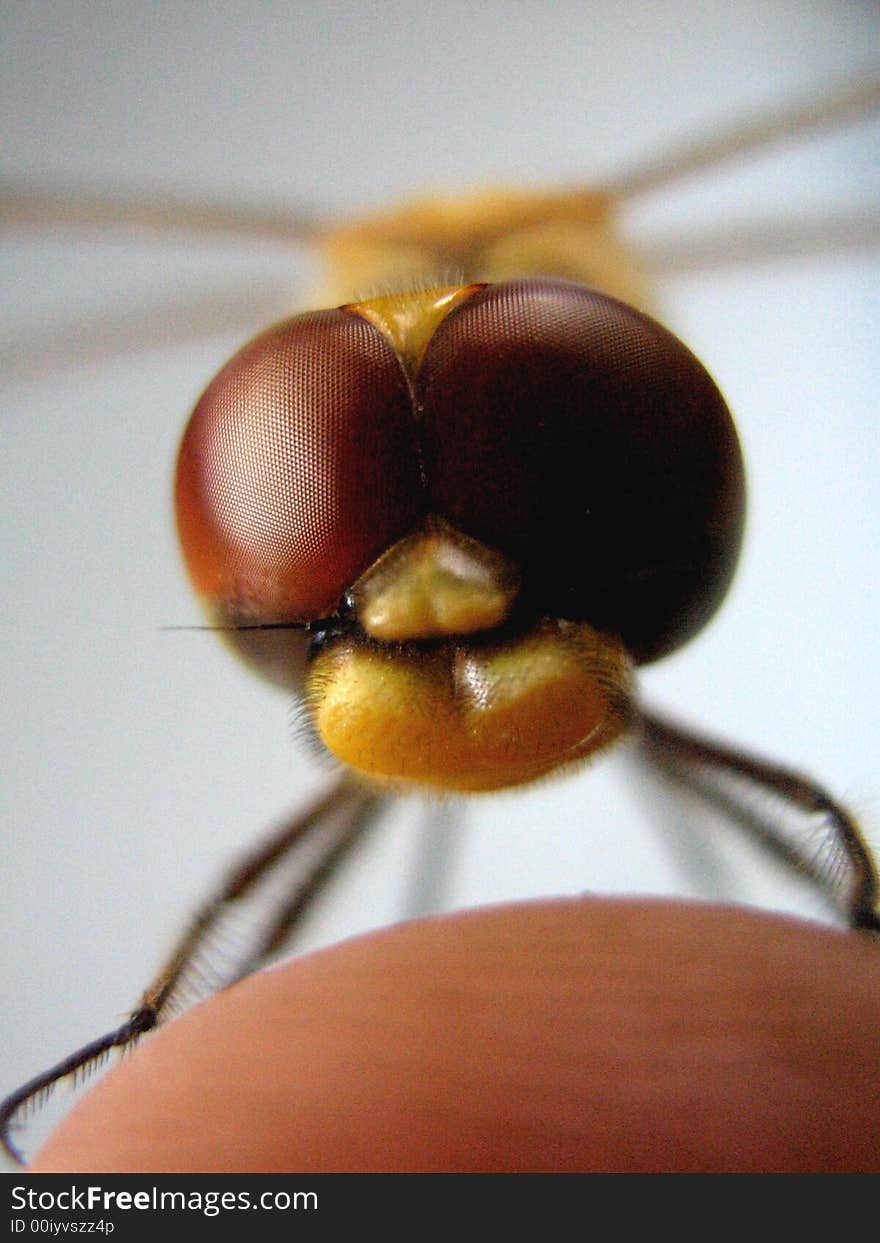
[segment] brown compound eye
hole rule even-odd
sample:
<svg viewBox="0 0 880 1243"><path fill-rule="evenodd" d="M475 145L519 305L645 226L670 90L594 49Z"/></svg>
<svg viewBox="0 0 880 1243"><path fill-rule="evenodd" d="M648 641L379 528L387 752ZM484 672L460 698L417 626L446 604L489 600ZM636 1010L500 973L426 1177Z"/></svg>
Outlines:
<svg viewBox="0 0 880 1243"><path fill-rule="evenodd" d="M650 318L591 289L561 280L519 280L481 289L444 319L428 346L417 379L430 507L469 535L499 549L519 563L525 588L538 608L549 615L587 621L621 636L634 658L644 663L676 648L704 624L720 602L733 573L741 538L744 500L743 466L736 433L723 399L703 366L676 338Z"/></svg>
<svg viewBox="0 0 880 1243"><path fill-rule="evenodd" d="M196 591L227 618L256 622L313 620L331 613L350 584L387 546L411 528L422 502L416 434L410 396L402 368L390 345L369 322L342 309L302 315L272 328L243 349L214 379L196 406L183 437L177 467L176 510L183 551Z"/></svg>

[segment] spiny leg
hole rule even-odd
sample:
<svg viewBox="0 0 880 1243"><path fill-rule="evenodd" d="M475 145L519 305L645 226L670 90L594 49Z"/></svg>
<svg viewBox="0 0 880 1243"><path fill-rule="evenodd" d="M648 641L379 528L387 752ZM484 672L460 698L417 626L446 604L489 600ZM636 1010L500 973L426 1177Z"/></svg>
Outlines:
<svg viewBox="0 0 880 1243"><path fill-rule="evenodd" d="M302 918L316 897L324 891L327 883L337 872L340 864L388 804L386 798L362 788L358 792L360 797L343 809L339 824L307 871L295 887L291 897L279 905L264 924L249 957L240 963L236 978L243 978L269 961L298 930Z"/></svg>
<svg viewBox="0 0 880 1243"><path fill-rule="evenodd" d="M349 850L381 810L383 799L346 776L307 810L288 820L230 873L217 893L205 902L128 1019L116 1029L87 1044L20 1087L0 1103L0 1142L13 1160L23 1164L23 1157L10 1135L15 1123L46 1099L58 1081L85 1073L101 1063L114 1048L124 1049L193 999L192 994L205 995L223 988L258 968L287 937L291 935L303 914L326 885ZM208 979L198 960L226 917L302 847L316 843L315 853L295 882L292 899L289 886L281 899L270 894L269 909L245 953L237 951L219 972L212 968Z"/></svg>
<svg viewBox="0 0 880 1243"><path fill-rule="evenodd" d="M852 927L880 934L879 883L876 866L854 817L817 782L789 769L693 733L648 712L642 712L640 746L648 761L668 776L699 791L725 809L781 861L816 884ZM822 827L818 836L814 828L817 819Z"/></svg>

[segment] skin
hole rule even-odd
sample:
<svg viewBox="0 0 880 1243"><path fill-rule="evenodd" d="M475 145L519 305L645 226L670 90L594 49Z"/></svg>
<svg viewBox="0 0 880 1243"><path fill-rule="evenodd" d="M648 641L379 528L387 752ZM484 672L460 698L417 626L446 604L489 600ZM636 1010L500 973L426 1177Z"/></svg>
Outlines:
<svg viewBox="0 0 880 1243"><path fill-rule="evenodd" d="M506 905L406 924L359 937L253 976L162 1028L97 1084L48 1140L32 1168L41 1172L611 1171L880 1171L880 944L865 937L753 911L683 903L588 898Z"/></svg>

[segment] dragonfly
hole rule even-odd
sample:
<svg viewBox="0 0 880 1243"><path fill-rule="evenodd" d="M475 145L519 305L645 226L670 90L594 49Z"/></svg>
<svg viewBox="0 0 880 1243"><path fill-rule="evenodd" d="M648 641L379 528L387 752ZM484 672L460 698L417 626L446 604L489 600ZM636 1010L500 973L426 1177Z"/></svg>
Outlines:
<svg viewBox="0 0 880 1243"><path fill-rule="evenodd" d="M716 384L688 348L653 318L646 283L614 226L620 207L705 169L877 107L880 88L873 82L683 148L601 186L544 191L497 190L423 200L344 225L175 204L159 209L97 197L7 192L3 211L11 220L248 231L318 243L327 267L318 310L276 324L242 349L207 387L184 432L175 476L176 513L183 555L206 622L254 671L297 696L314 748L335 757L340 770L308 808L298 810L240 862L200 909L125 1022L24 1084L0 1105L0 1137L10 1156L20 1159L15 1130L59 1080L79 1077L195 1000L258 969L291 940L313 903L401 789L473 793L509 788L575 769L627 738L647 764L672 782L695 788L819 891L844 923L867 935L880 933L877 868L856 817L817 781L739 747L685 728L646 707L637 690L636 671L687 644L719 609L735 572L745 523L745 469L733 418Z"/></svg>

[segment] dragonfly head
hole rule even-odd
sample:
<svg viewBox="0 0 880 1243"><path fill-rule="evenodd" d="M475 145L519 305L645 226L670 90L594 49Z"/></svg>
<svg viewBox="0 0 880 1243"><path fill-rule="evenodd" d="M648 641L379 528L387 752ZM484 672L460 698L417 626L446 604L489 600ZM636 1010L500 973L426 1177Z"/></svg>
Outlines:
<svg viewBox="0 0 880 1243"><path fill-rule="evenodd" d="M302 694L323 743L344 762L378 780L469 790L521 784L581 760L620 736L632 717L632 668L676 649L700 629L719 605L733 574L743 528L744 480L738 440L724 401L703 367L678 340L650 318L594 290L562 280L537 279L413 291L298 316L263 333L226 365L196 406L180 447L176 492L178 527L192 582L214 618L233 625L299 623L313 633L276 631L269 660L259 658L252 631L237 645L264 670Z"/></svg>

